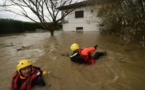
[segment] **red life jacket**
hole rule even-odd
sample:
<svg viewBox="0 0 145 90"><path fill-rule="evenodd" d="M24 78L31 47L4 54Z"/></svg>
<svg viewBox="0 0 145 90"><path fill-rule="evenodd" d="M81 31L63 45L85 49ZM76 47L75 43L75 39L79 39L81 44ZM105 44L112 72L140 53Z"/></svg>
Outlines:
<svg viewBox="0 0 145 90"><path fill-rule="evenodd" d="M32 82L37 76L38 72L40 75L41 71L40 70L34 67L32 67L32 74L27 78L26 78L25 82L21 85L20 90L31 90L32 86L31 87ZM12 85L11 84L12 89L16 90L15 89L17 90L18 89L17 82L20 77L20 75L17 71L13 74L13 78Z"/></svg>
<svg viewBox="0 0 145 90"><path fill-rule="evenodd" d="M81 56L84 61L86 61L87 64L94 64L95 62L95 61L90 54L90 53L86 56L82 55L81 52L83 49L79 49L78 52Z"/></svg>

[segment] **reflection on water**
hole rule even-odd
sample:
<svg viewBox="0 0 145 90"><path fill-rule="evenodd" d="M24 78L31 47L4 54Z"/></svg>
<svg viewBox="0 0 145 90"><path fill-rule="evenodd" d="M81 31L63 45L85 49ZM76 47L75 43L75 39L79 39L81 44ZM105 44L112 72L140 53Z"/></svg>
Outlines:
<svg viewBox="0 0 145 90"><path fill-rule="evenodd" d="M48 75L44 76L44 78L47 84L46 87L34 87L34 90L145 90L144 82L145 84L145 63L144 50L139 49L135 48L132 44L126 44L118 38L111 36L105 36L101 35L97 32L66 32L58 31L60 32L55 32L55 36L50 37L49 33L27 33L8 36L4 36L0 37L0 72L1 70L0 78L1 82L0 83L0 90L9 90L11 81L12 73L15 71L17 62L21 59L26 58L30 59L33 63L33 64L42 68L42 70L51 71L52 73ZM98 44L98 48L97 51L107 51L108 55L101 58L93 65L79 65L74 63L70 61L68 56L71 52L70 53L69 46L76 41L81 47L92 46Z"/></svg>

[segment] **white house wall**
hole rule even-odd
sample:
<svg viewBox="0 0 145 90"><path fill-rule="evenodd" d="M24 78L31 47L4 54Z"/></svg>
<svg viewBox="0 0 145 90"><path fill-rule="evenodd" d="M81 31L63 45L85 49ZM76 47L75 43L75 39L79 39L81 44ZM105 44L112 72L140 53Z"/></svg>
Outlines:
<svg viewBox="0 0 145 90"><path fill-rule="evenodd" d="M93 7L82 7L84 8L79 8L69 14L67 18L68 23L64 23L63 26L63 30L66 31L76 31L76 27L83 27L83 31L98 31L99 29L98 30L98 25L101 20L102 19L97 18L97 9L96 9ZM81 11L79 10L84 10L84 17L82 18L75 18L75 11ZM94 12L91 12L91 8L93 11Z"/></svg>

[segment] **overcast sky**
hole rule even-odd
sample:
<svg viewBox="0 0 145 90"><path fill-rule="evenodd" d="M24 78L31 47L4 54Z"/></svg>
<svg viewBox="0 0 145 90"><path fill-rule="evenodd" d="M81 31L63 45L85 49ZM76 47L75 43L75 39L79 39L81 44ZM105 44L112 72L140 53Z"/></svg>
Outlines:
<svg viewBox="0 0 145 90"><path fill-rule="evenodd" d="M0 11L0 18L5 18L6 19L7 18L17 20L30 22L31 20L28 19L24 17L17 15L13 13L9 12ZM33 15L30 11L27 11L31 13L28 14L35 18L36 21L37 19L34 14ZM2 5L3 1L4 0L0 0L0 5ZM73 0L76 1L84 1L82 0ZM12 8L15 10L16 10L16 8Z"/></svg>

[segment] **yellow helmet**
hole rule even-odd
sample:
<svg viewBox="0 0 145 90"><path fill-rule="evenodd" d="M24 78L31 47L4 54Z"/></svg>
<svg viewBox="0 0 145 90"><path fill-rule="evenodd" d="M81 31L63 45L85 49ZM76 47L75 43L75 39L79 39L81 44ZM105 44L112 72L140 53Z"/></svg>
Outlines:
<svg viewBox="0 0 145 90"><path fill-rule="evenodd" d="M17 70L20 74L20 69L24 68L28 66L32 65L30 61L27 59L23 59L22 61L21 59L17 65Z"/></svg>
<svg viewBox="0 0 145 90"><path fill-rule="evenodd" d="M73 43L70 47L71 51L75 51L75 50L79 49L79 45L77 43Z"/></svg>

